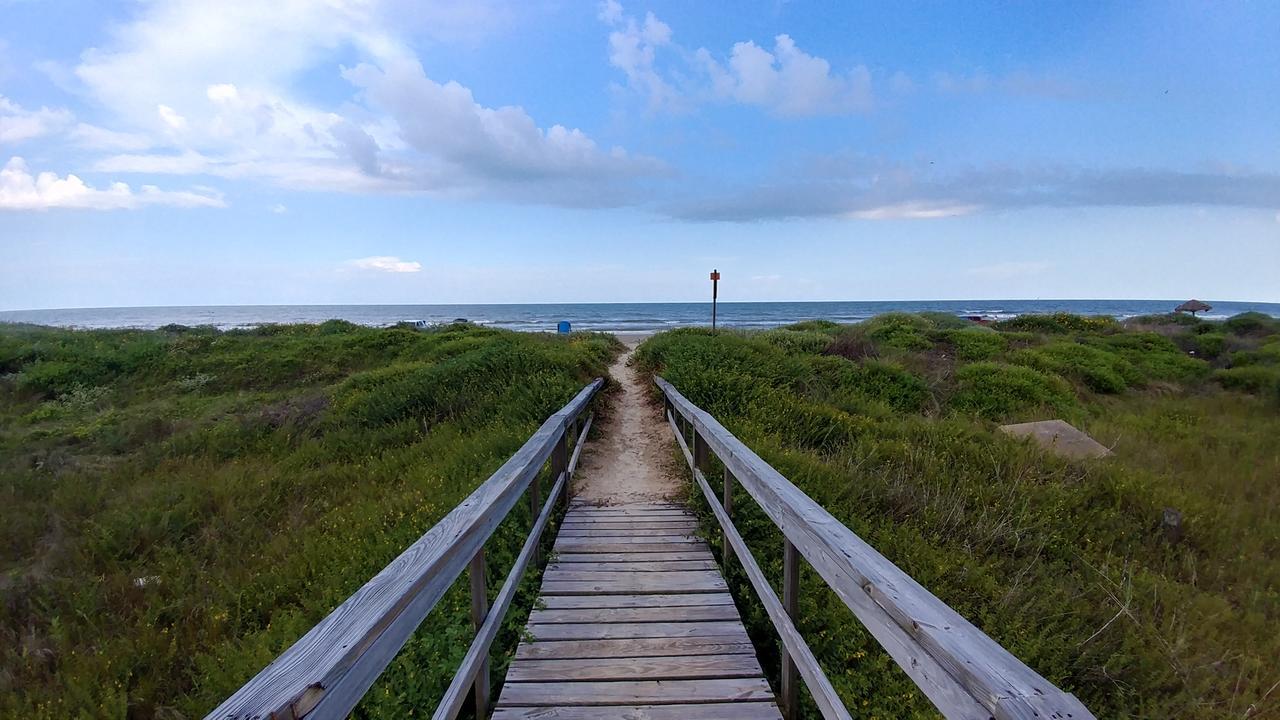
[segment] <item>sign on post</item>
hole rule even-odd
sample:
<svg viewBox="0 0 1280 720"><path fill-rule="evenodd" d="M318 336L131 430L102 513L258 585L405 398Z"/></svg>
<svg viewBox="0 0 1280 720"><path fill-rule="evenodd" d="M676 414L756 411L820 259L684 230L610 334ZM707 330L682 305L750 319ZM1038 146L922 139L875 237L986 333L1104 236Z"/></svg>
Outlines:
<svg viewBox="0 0 1280 720"><path fill-rule="evenodd" d="M716 329L717 313L718 280L720 279L720 274L717 270L713 270L710 274L710 278L713 284L712 329Z"/></svg>

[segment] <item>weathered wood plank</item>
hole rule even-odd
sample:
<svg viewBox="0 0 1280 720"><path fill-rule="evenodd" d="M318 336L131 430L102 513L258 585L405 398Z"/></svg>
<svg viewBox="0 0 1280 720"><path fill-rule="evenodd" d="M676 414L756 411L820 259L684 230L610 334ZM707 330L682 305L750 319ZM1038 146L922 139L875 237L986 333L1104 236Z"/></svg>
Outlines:
<svg viewBox="0 0 1280 720"><path fill-rule="evenodd" d="M734 678L724 679L654 681L619 681L611 682L593 681L566 683L557 682L545 683L532 682L511 684L504 687L500 705L505 706L537 706L643 704L662 704L714 702L764 701L772 699L771 691L763 678Z"/></svg>
<svg viewBox="0 0 1280 720"><path fill-rule="evenodd" d="M560 539L555 545L555 551L566 553L587 553L591 552L612 553L619 553L626 552L633 553L656 552L663 553L695 548L705 548L705 544L699 540L691 538L681 542L666 541L662 542L620 542L613 540L606 543L578 538Z"/></svg>
<svg viewBox="0 0 1280 720"><path fill-rule="evenodd" d="M536 642L524 642L517 648L516 659L624 658L629 657L746 654L754 654L754 647L741 631L728 636L707 636L676 638L644 638L617 640L548 641Z"/></svg>
<svg viewBox="0 0 1280 720"><path fill-rule="evenodd" d="M683 579L679 581L657 581L649 577L660 573L634 573L628 579L605 582L597 580L567 581L544 581L542 588L542 595L620 594L667 593L673 594L714 592L727 590L727 585L722 577Z"/></svg>
<svg viewBox="0 0 1280 720"><path fill-rule="evenodd" d="M617 529L673 527L678 528L696 528L697 524L693 519L632 519L588 520L566 518L561 524L561 529Z"/></svg>
<svg viewBox="0 0 1280 720"><path fill-rule="evenodd" d="M795 547L944 715L950 718L1090 718L1094 717L1074 696L1055 687L872 548L727 431L716 419L690 402L665 380L654 378L674 410L689 421L712 450Z"/></svg>
<svg viewBox="0 0 1280 720"><path fill-rule="evenodd" d="M675 606L632 608L552 609L532 611L529 620L529 624L574 623L603 623L718 621L740 621L735 605L709 605L705 606Z"/></svg>
<svg viewBox="0 0 1280 720"><path fill-rule="evenodd" d="M781 720L781 716L773 702L735 702L696 705L682 704L660 706L550 707L524 707L500 708L491 716L492 720L720 720Z"/></svg>
<svg viewBox="0 0 1280 720"><path fill-rule="evenodd" d="M724 592L710 592L706 593L674 594L622 594L578 596L544 596L539 601L548 610L559 609L590 608L665 607L723 605L734 605L732 596Z"/></svg>
<svg viewBox="0 0 1280 720"><path fill-rule="evenodd" d="M547 572L658 572L685 571L717 571L718 567L711 558L699 560L663 561L646 562L642 561L597 563L587 562L553 563L547 567Z"/></svg>
<svg viewBox="0 0 1280 720"><path fill-rule="evenodd" d="M524 660L512 662L507 672L505 682L617 680L675 680L680 679L761 677L764 673L755 657L747 654L715 656L664 656L640 658L544 660Z"/></svg>
<svg viewBox="0 0 1280 720"><path fill-rule="evenodd" d="M694 537L694 529L667 528L560 528L558 535L563 538L615 538L619 537L628 538L652 536L673 537Z"/></svg>
<svg viewBox="0 0 1280 720"><path fill-rule="evenodd" d="M608 563L622 563L633 564L651 561L656 562L691 561L714 560L708 549L695 549L675 552L620 553L556 553L555 562L564 564L575 563L589 563L593 564Z"/></svg>
<svg viewBox="0 0 1280 720"><path fill-rule="evenodd" d="M529 624L526 628L535 641L611 639L646 638L668 638L722 636L728 637L737 636L746 639L745 631L739 620L727 621L675 622L614 623L610 624L585 623Z"/></svg>
<svg viewBox="0 0 1280 720"><path fill-rule="evenodd" d="M704 584L712 584L721 578L720 574L714 570L636 572L612 571L605 570L594 572L567 570L553 570L545 573L543 578L544 582L587 582L603 584L641 581L652 584L656 589L664 586L679 587L700 586Z"/></svg>

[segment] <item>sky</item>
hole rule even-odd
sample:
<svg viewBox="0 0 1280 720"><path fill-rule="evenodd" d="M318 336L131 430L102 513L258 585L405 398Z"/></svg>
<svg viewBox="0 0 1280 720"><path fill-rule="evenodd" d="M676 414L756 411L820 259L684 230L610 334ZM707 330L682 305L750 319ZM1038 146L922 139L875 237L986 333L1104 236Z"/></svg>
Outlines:
<svg viewBox="0 0 1280 720"><path fill-rule="evenodd" d="M702 300L709 292L707 272L719 269L722 301L1130 298L1280 301L1280 2L1075 2L1049 3L770 1L224 0L0 0L0 309L219 304L622 302Z"/></svg>

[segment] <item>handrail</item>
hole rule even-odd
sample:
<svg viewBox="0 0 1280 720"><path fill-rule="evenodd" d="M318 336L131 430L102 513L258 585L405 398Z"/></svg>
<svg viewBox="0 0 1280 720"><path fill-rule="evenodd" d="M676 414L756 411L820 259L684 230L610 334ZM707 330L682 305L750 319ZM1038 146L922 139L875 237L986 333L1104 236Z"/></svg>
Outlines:
<svg viewBox="0 0 1280 720"><path fill-rule="evenodd" d="M662 377L654 377L665 398L666 412L697 481L743 566L755 564L731 521L726 507L717 501L706 479L709 451L715 454L725 467L725 498L730 499L733 479L742 485L786 538L784 593L788 614L794 616L798 581L797 554L806 560L946 718L976 720L1069 719L1090 720L1094 717L1076 697L1054 686L932 594L846 527L724 428L713 416L694 405ZM778 628L784 642L783 705L793 718L796 699L793 674L802 670L808 682L814 669L806 666L809 658L787 638L794 626L788 621ZM824 706L825 688L808 684L825 717L843 717ZM683 440L684 427L692 430L692 451ZM772 603L762 596L768 611ZM770 618L781 625L771 609Z"/></svg>
<svg viewBox="0 0 1280 720"><path fill-rule="evenodd" d="M583 388L565 407L549 417L515 454L444 518L258 674L207 715L205 720L316 720L345 718L468 564L483 579L483 545L528 488L535 518L534 527L492 610L487 611L485 584L473 578L473 615L482 651L469 652L463 670L475 682L477 701L487 706L487 653L495 633L487 629L494 616L504 613L522 573L536 553L540 535L557 497L566 489L573 470L568 453L569 428L577 429L581 414L604 382L598 378ZM552 460L553 487L545 505L538 499L538 475L546 460ZM574 433L580 446L590 425L590 417L581 433Z"/></svg>

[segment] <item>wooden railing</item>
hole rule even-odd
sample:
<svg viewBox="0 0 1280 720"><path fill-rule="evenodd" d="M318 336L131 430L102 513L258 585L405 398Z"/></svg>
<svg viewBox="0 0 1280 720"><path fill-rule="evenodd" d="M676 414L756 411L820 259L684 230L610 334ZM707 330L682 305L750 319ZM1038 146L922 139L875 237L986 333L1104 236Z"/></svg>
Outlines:
<svg viewBox="0 0 1280 720"><path fill-rule="evenodd" d="M793 720L798 717L798 678L802 677L814 701L825 718L851 717L794 624L798 605L800 557L804 558L947 719L973 720L1005 719L1086 720L1094 717L1074 696L1054 686L900 570L743 444L709 414L697 407L659 376L654 380L664 395L666 414L698 484L722 530L726 562L730 552L737 558L782 640L783 654L780 701L784 715ZM735 483L742 486L784 535L783 599L779 599L731 519ZM725 468L721 502L707 478L713 453Z"/></svg>
<svg viewBox="0 0 1280 720"><path fill-rule="evenodd" d="M460 574L469 567L472 618L477 634L434 715L437 720L455 717L472 690L480 718L490 705L488 660L490 648L528 564L537 564L539 542L559 498L565 496L592 418L581 416L604 381L596 378L559 412L553 414L507 462L458 506L367 583L205 718L209 720L237 719L312 720L345 718ZM491 605L487 596L484 544L527 489L534 521L525 544ZM544 502L540 497L540 471L549 459L554 482ZM573 453L569 456L569 437L575 438Z"/></svg>

